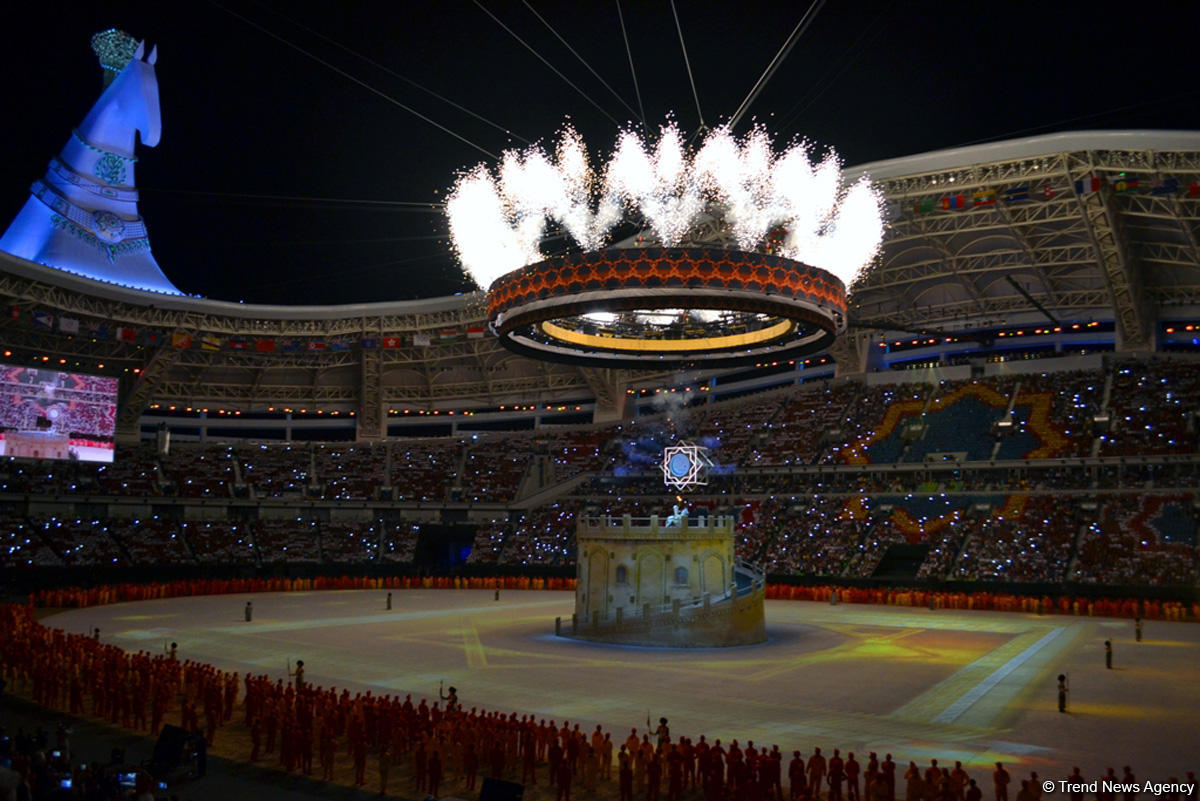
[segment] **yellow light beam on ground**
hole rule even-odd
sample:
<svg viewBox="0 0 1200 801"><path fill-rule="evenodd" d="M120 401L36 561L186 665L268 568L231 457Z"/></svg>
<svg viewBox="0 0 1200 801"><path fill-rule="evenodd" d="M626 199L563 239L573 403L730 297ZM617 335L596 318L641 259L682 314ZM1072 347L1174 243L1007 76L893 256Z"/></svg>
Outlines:
<svg viewBox="0 0 1200 801"><path fill-rule="evenodd" d="M488 667L486 653L479 636L478 630L464 617L461 621L461 633L463 640L463 647L466 655L468 668L475 669L483 669Z"/></svg>
<svg viewBox="0 0 1200 801"><path fill-rule="evenodd" d="M891 717L945 723L953 723L1012 673L1042 650L1058 640L1068 628L1058 627L1047 629L1040 627L1014 638L977 659L892 712Z"/></svg>

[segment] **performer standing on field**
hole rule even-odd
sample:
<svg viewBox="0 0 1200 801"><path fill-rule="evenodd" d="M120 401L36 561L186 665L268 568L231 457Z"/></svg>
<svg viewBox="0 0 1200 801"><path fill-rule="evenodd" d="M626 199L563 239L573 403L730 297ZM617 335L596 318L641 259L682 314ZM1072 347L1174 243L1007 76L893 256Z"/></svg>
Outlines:
<svg viewBox="0 0 1200 801"><path fill-rule="evenodd" d="M1011 780L1009 774L1003 767L1001 762L996 762L996 768L993 774L996 801L1007 801L1008 797L1007 787Z"/></svg>
<svg viewBox="0 0 1200 801"><path fill-rule="evenodd" d="M440 700L446 701L446 713L452 713L458 711L459 705L456 687L450 685L448 694L443 694L442 685L439 683L439 696Z"/></svg>

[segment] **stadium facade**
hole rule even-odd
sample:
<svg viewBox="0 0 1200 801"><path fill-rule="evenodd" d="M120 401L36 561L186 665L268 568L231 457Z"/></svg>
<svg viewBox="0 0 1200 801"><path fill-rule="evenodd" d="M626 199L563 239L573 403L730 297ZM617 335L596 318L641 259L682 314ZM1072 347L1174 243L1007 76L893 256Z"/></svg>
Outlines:
<svg viewBox="0 0 1200 801"><path fill-rule="evenodd" d="M647 389L689 384L715 400L766 387L915 367L941 367L1034 354L1137 353L1199 349L1187 328L1200 320L1200 247L1196 244L1200 201L1200 134L1190 132L1121 131L1057 134L913 156L848 169L847 178L868 171L886 195L889 226L881 254L851 290L850 329L827 354L793 363L681 375L550 365L508 353L487 334L483 298L476 294L406 302L307 307L251 305L148 292L68 274L1 253L0 291L11 310L2 327L9 363L55 365L122 378L118 437L125 442L149 435L164 421L185 438L220 433L277 439L305 430L303 437L379 441L390 435L436 434L518 425L619 420Z"/></svg>
<svg viewBox="0 0 1200 801"><path fill-rule="evenodd" d="M957 582L955 587L1024 586L1024 591L1193 597L1200 570L1197 542L1197 353L1200 349L1200 135L1196 133L1135 131L1056 134L864 165L884 191L889 225L880 255L850 289L847 330L826 354L736 368L654 373L550 363L505 351L488 332L482 294L344 306L264 306L151 292L71 274L0 253L0 293L12 311L1 320L4 363L118 378L113 468L46 470L9 460L0 476L0 497L9 518L7 566L59 566L77 581L102 565L194 576L195 571L467 570L575 573L574 525L579 516L661 514L665 495L653 461L676 434L716 444L714 481L688 502L710 514L735 516L735 553L775 581ZM718 245L724 233L710 229L703 242Z"/></svg>

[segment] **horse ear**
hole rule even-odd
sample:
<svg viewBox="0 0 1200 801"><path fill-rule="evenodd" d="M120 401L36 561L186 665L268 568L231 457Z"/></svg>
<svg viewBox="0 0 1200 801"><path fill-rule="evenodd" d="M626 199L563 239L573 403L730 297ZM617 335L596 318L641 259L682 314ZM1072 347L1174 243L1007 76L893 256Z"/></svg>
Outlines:
<svg viewBox="0 0 1200 801"><path fill-rule="evenodd" d="M157 45L154 45L150 53L146 60L147 63L152 66L156 64L157 56Z"/></svg>
<svg viewBox="0 0 1200 801"><path fill-rule="evenodd" d="M145 43L144 40L139 41L134 55L132 60L142 60L144 53L144 47Z"/></svg>

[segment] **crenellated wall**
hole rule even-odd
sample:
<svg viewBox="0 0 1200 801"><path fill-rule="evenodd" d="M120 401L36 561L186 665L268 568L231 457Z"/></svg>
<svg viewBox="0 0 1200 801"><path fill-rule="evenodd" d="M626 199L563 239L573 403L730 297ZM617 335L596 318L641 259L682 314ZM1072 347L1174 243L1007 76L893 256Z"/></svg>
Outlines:
<svg viewBox="0 0 1200 801"><path fill-rule="evenodd" d="M628 515L621 517L582 518L577 525L578 571L576 606L570 636L608 642L675 647L714 647L754 643L765 640L762 579L734 562L733 519L729 517L632 518Z"/></svg>

